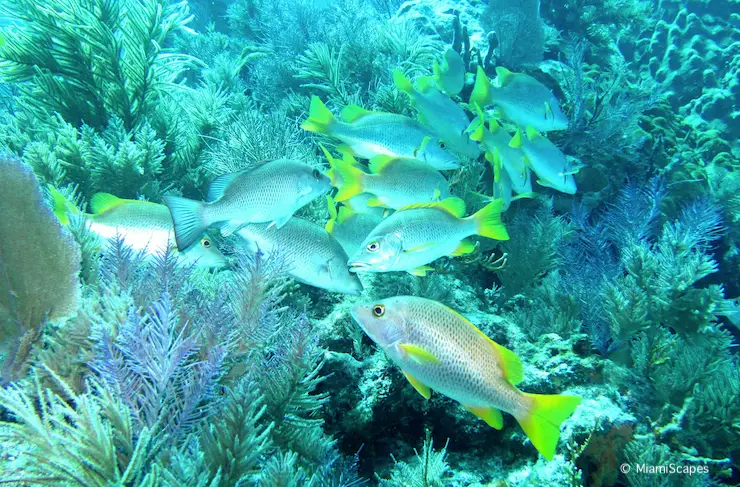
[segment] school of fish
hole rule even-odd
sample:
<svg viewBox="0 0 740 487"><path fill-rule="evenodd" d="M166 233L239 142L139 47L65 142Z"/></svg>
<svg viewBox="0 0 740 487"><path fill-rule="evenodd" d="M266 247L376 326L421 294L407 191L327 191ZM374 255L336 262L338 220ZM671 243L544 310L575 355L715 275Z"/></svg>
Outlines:
<svg viewBox="0 0 740 487"><path fill-rule="evenodd" d="M246 252L280 258L287 274L300 283L338 293L357 295L365 293L362 281L364 273L405 272L421 277L435 270L432 264L440 258L467 255L479 249L478 239L508 240L509 236L502 215L515 199L534 196L535 184L568 194L576 193L575 170L563 152L542 133L566 129L569 123L551 90L531 76L498 67L494 83L480 66L465 109L456 98L465 91L466 67L460 55L449 48L434 66L432 75L417 77L415 85L400 68L391 75L398 92L407 94L417 116L372 111L356 105L347 105L337 118L318 96L311 97L309 114L300 127L321 136L320 148L329 164L328 170L298 160L280 159L260 163L236 173L220 175L212 181L204 202L168 194L163 203L122 199L104 192L93 197L86 215L54 188L49 188L54 210L63 224L73 216L86 219L91 232L99 238L101 252L115 239L150 257L173 251L180 263L213 270L230 265L207 232L212 228ZM419 297L399 296L387 299L363 301L355 306L351 314L367 335L388 355L418 392L428 399L433 389L453 399L494 428L503 428L502 410L514 416L534 446L547 460L554 457L561 423L569 417L581 401L577 396L529 394L515 387L525 378L523 364L512 351L494 342L459 313L439 303ZM455 171L482 154L493 168L492 195L479 195L486 204L470 214L464 201L450 191L450 179L444 172ZM329 218L324 225L296 216L305 206L325 197Z"/></svg>

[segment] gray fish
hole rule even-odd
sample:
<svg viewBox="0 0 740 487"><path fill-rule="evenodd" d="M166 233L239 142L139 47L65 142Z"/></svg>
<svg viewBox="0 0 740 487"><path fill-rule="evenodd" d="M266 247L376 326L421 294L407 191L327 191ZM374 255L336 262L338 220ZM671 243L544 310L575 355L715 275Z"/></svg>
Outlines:
<svg viewBox="0 0 740 487"><path fill-rule="evenodd" d="M356 275L349 273L347 265L348 257L340 244L322 227L314 223L298 218L292 218L280 228L263 223L247 224L236 232L247 244L249 249L254 252L258 249L267 256L276 255L287 266L289 275L299 282L331 291L348 294L360 294L363 288L362 284Z"/></svg>
<svg viewBox="0 0 740 487"><path fill-rule="evenodd" d="M208 226L216 223L227 222L221 228L221 234L228 236L247 223L258 223L269 222L279 228L283 226L298 209L330 190L330 179L319 170L299 161L284 159L272 161L251 169L218 177L211 183L206 202L197 201L175 196L165 196L164 201L172 214L178 248L182 250L187 248L195 242Z"/></svg>

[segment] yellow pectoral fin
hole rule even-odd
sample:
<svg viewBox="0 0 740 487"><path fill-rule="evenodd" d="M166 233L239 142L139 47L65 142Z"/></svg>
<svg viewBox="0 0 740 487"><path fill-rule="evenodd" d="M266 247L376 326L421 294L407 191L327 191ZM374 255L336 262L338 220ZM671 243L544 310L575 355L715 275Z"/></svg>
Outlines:
<svg viewBox="0 0 740 487"><path fill-rule="evenodd" d="M420 347L412 344L399 344L398 347L404 352L415 362L421 365L437 364L441 363L434 355Z"/></svg>
<svg viewBox="0 0 740 487"><path fill-rule="evenodd" d="M498 430L503 429L503 417L501 411L492 407L480 406L464 406L466 409L484 421L490 426Z"/></svg>
<svg viewBox="0 0 740 487"><path fill-rule="evenodd" d="M435 270L433 267L429 266L421 266L416 268L408 270L407 272L415 276L422 277L426 276L427 272L433 271Z"/></svg>
<svg viewBox="0 0 740 487"><path fill-rule="evenodd" d="M413 153L414 157L420 157L424 152L432 139L431 136L425 136L424 138L417 149L415 149Z"/></svg>
<svg viewBox="0 0 740 487"><path fill-rule="evenodd" d="M431 392L430 388L421 382L413 376L404 370L403 372L405 376L409 382L425 399L429 399L431 396Z"/></svg>

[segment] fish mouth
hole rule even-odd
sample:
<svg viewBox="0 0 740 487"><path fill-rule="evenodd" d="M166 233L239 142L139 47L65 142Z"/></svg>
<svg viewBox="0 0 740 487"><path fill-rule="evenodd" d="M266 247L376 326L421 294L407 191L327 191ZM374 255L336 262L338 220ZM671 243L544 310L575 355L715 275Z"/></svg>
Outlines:
<svg viewBox="0 0 740 487"><path fill-rule="evenodd" d="M368 263L359 261L354 261L356 262L348 262L349 270L352 272L367 272L371 270L372 266Z"/></svg>

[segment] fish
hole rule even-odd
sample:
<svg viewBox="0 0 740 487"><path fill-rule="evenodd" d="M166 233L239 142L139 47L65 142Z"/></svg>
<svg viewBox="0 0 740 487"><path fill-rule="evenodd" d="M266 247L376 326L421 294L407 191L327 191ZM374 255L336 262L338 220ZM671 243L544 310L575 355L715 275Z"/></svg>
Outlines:
<svg viewBox="0 0 740 487"><path fill-rule="evenodd" d="M354 306L351 312L354 319L366 333L402 371L409 382L424 398L429 399L434 390L458 402L466 409L495 429L503 429L502 411L514 416L536 449L548 460L553 459L559 438L561 424L571 416L582 401L580 397L572 395L547 395L526 393L516 387L524 378L522 362L515 353L493 341L467 319L452 309L434 300L410 296L397 296Z"/></svg>
<svg viewBox="0 0 740 487"><path fill-rule="evenodd" d="M400 70L396 69L393 73L393 80L399 91L407 93L418 113L417 117L423 124L428 126L446 143L450 150L468 158L475 159L479 157L480 150L477 144L468 137L466 130L471 123L463 109L446 95L439 91L427 78L420 78L417 82L418 90L412 84Z"/></svg>
<svg viewBox="0 0 740 487"><path fill-rule="evenodd" d="M437 170L459 169L458 157L447 148L447 144L419 122L411 118L402 115L369 111L356 105L348 105L342 112L342 121L337 120L320 99L314 95L311 99L309 118L300 127L311 132L326 134L341 141L340 152L349 152L356 156L368 159L378 155L386 155L394 158L415 159L428 164Z"/></svg>
<svg viewBox="0 0 740 487"><path fill-rule="evenodd" d="M171 213L175 226L176 241L180 251L189 248L210 225L225 222L221 227L221 234L228 237L245 224L269 222L279 228L283 226L295 212L310 202L328 192L331 187L330 178L324 174L320 170L302 162L288 159L278 159L246 170L217 177L212 182L205 202L170 195L163 198Z"/></svg>
<svg viewBox="0 0 740 487"><path fill-rule="evenodd" d="M560 149L530 126L526 130L526 137L519 129L510 142L509 146L516 149L521 149L525 156L525 164L533 170L538 178L537 183L542 186L551 188L567 194L575 194L577 190L576 182L573 176L578 170L571 170L567 159Z"/></svg>
<svg viewBox="0 0 740 487"><path fill-rule="evenodd" d="M494 119L489 119L488 131L482 122L483 118L482 110L478 109L480 113L471 125L471 139L479 142L486 152L485 157L494 167L497 163L505 170L511 183L512 190L518 194L533 192L529 168L525 165L525 156L521 148L514 148L509 145L512 138Z"/></svg>
<svg viewBox="0 0 740 487"><path fill-rule="evenodd" d="M364 172L355 165L356 161L351 155L345 154L342 160L336 159L326 152L327 157L333 170L340 175L342 183L334 200L341 202L364 193L369 193L375 196L366 202L370 206L398 209L411 204L436 201L449 197L449 184L441 173L424 163L410 159L394 159L388 156L375 156L369 163L370 174Z"/></svg>
<svg viewBox="0 0 740 487"><path fill-rule="evenodd" d="M340 244L348 255L353 255L360 247L365 239L376 226L383 220L383 216L370 213L358 213L348 206L344 205L337 206L333 198L327 196L330 218L326 224L325 228Z"/></svg>
<svg viewBox="0 0 740 487"><path fill-rule="evenodd" d="M470 105L478 104L481 108L491 104L496 105L499 115L521 127L531 126L542 132L564 130L568 128L568 120L560 108L557 99L547 87L531 76L520 73L513 73L502 67L496 68L498 86L494 86L487 77L483 68L479 66L474 87L469 100Z"/></svg>
<svg viewBox="0 0 740 487"><path fill-rule="evenodd" d="M448 48L443 55L441 66L436 60L433 63L433 75L431 78L443 93L451 97L459 94L464 87L466 70L463 59L458 52L454 51L452 48Z"/></svg>
<svg viewBox="0 0 740 487"><path fill-rule="evenodd" d="M100 251L104 252L112 239L120 238L125 245L150 257L161 255L169 250L175 254L179 264L190 265L200 268L222 268L227 266L227 259L208 236L201 234L199 243L190 247L184 251L179 251L176 246L173 222L169 211L166 206L146 201L123 199L108 193L97 193L90 199L91 214L84 215L88 221L88 227L91 232L99 237L101 245ZM70 223L70 215L78 215L82 213L74 204L70 202L53 186L48 186L54 212L61 223L66 225Z"/></svg>
<svg viewBox="0 0 740 487"><path fill-rule="evenodd" d="M476 246L468 237L476 235L499 240L508 240L509 236L501 219L503 208L503 200L497 200L487 205L472 216L465 217L465 202L459 198L452 197L439 202L410 205L397 211L382 221L365 240L359 249L349 260L350 270L354 272L376 272L405 271L418 276L425 276L427 271L433 270L428 264L444 256L456 256L468 254L474 251Z"/></svg>
<svg viewBox="0 0 740 487"><path fill-rule="evenodd" d="M275 255L286 268L288 274L298 282L333 292L356 295L361 293L363 286L357 275L349 273L347 266L347 254L337 240L318 224L294 216L282 227L273 226L263 223L252 223L244 226L236 232L250 252L262 251L267 257Z"/></svg>

